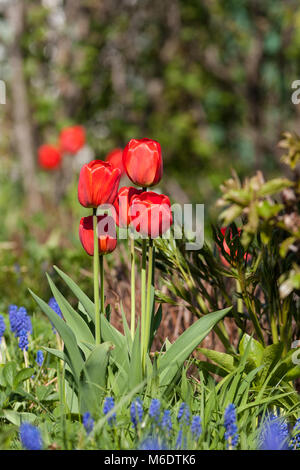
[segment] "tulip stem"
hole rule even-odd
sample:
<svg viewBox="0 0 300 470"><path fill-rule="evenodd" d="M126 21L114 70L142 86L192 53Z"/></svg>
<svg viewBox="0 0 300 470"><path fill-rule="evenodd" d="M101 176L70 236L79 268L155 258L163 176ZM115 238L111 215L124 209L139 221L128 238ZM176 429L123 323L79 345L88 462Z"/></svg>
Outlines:
<svg viewBox="0 0 300 470"><path fill-rule="evenodd" d="M101 291L101 309L100 311L104 316L105 312L105 306L104 287L104 257L101 253L100 258L100 273Z"/></svg>
<svg viewBox="0 0 300 470"><path fill-rule="evenodd" d="M143 371L145 371L145 357L144 352L145 348L144 343L145 345L145 323L146 317L145 319L146 309L146 272L147 244L147 240L142 238L142 259L141 282L141 343L142 363Z"/></svg>
<svg viewBox="0 0 300 470"><path fill-rule="evenodd" d="M95 341L96 345L100 344L101 340L100 327L100 309L99 286L99 250L97 230L97 210L95 207L93 210L93 222L94 244L93 269L94 283L94 296L95 318Z"/></svg>
<svg viewBox="0 0 300 470"><path fill-rule="evenodd" d="M130 238L131 252L131 332L132 340L134 340L135 328L135 246L133 233Z"/></svg>
<svg viewBox="0 0 300 470"><path fill-rule="evenodd" d="M150 338L151 318L152 310L151 297L152 289L151 289L153 282L153 256L154 254L153 239L149 238L148 262L148 272L147 295L147 304L146 313L145 336L144 352L145 357L150 347L149 342Z"/></svg>

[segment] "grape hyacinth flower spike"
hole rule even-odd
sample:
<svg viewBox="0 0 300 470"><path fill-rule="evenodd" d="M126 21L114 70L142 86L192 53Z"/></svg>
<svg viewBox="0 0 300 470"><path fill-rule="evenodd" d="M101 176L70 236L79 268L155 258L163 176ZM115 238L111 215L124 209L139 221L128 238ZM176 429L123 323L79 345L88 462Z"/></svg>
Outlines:
<svg viewBox="0 0 300 470"><path fill-rule="evenodd" d="M24 448L28 450L42 450L43 444L41 434L38 428L29 423L25 422L21 424L20 429L20 436L21 442Z"/></svg>
<svg viewBox="0 0 300 470"><path fill-rule="evenodd" d="M140 398L138 397L131 403L130 410L130 416L133 427L136 429L138 425L138 421L140 423L142 422L143 414L143 404Z"/></svg>
<svg viewBox="0 0 300 470"><path fill-rule="evenodd" d="M236 422L236 410L235 405L231 403L226 408L224 414L224 425L226 430L225 434L225 438L227 442L227 448L232 449L237 446L238 442L238 430Z"/></svg>
<svg viewBox="0 0 300 470"><path fill-rule="evenodd" d="M103 409L103 413L106 415L113 409L115 405L113 397L106 397L104 401ZM116 414L114 413L109 417L108 418L108 422L110 426L114 426L113 425L116 419Z"/></svg>
<svg viewBox="0 0 300 470"><path fill-rule="evenodd" d="M92 431L94 427L94 420L89 412L85 412L87 413L84 413L82 421L87 434L89 435Z"/></svg>

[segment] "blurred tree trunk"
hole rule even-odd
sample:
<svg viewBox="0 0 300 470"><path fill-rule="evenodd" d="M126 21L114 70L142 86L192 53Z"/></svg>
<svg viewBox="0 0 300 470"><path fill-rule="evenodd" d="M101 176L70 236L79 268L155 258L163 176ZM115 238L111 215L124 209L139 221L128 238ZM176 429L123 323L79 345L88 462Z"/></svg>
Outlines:
<svg viewBox="0 0 300 470"><path fill-rule="evenodd" d="M24 70L24 62L21 45L21 39L25 29L25 0L17 0L10 3L7 9L7 15L12 33L12 40L10 45L9 56L12 77L11 82L13 124L14 142L15 148L19 156L20 160L24 189L29 210L36 211L40 209L41 205L41 200L37 185L35 170L35 150L27 89L26 80Z"/></svg>

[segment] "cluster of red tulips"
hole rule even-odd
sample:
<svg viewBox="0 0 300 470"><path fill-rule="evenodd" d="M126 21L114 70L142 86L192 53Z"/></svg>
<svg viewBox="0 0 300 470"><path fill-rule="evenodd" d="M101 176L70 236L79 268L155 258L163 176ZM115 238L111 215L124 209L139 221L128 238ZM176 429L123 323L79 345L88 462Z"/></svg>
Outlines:
<svg viewBox="0 0 300 470"><path fill-rule="evenodd" d="M67 127L63 129L60 133L57 145L45 144L39 147L38 152L38 161L40 166L45 170L56 170L61 166L62 160L65 155L75 155L85 144L86 139L84 127L77 125L75 126Z"/></svg>
<svg viewBox="0 0 300 470"><path fill-rule="evenodd" d="M128 229L131 246L131 332L133 337L135 333L135 239L137 235L142 239L141 294L141 333L143 358L144 364L149 342L149 335L151 318L150 289L153 276L153 263L154 253L153 238L159 237L169 229L173 221L170 200L166 195L147 190L160 182L163 172L163 164L160 144L152 139L131 139L123 151L116 149L107 156L106 161L94 160L83 166L80 172L78 188L78 198L81 205L92 210L92 215L82 218L79 227L79 235L83 248L94 259L94 286L96 333L96 343L101 343L100 320L100 311L104 314L104 286L103 255L112 252L115 248L117 243L116 226ZM124 171L137 188L132 186L119 188L120 179ZM148 286L146 289L147 269L147 250L148 252ZM101 289L101 307L99 295L99 274ZM104 211L101 215L97 215L97 209Z"/></svg>

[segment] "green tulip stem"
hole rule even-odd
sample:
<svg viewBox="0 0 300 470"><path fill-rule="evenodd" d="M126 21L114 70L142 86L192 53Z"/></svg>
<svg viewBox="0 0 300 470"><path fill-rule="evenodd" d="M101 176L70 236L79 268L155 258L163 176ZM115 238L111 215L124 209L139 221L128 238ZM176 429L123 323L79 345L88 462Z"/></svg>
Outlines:
<svg viewBox="0 0 300 470"><path fill-rule="evenodd" d="M101 254L99 259L100 261L100 274L101 292L101 312L104 316L105 312L105 305L104 286L104 256L105 255Z"/></svg>
<svg viewBox="0 0 300 470"><path fill-rule="evenodd" d="M147 243L147 239L142 239L142 258L141 281L141 343L142 363L142 367L145 372L145 357L144 352L145 346L144 348L145 340L145 323L146 317L145 319L146 311L146 275Z"/></svg>
<svg viewBox="0 0 300 470"><path fill-rule="evenodd" d="M131 257L131 334L132 340L134 340L135 328L135 243L133 233L130 237Z"/></svg>
<svg viewBox="0 0 300 470"><path fill-rule="evenodd" d="M94 285L94 296L95 318L95 341L96 345L100 344L101 340L100 327L100 309L99 286L99 270L100 272L99 263L99 250L97 230L97 210L95 207L93 210L93 223L94 245L93 267Z"/></svg>
<svg viewBox="0 0 300 470"><path fill-rule="evenodd" d="M147 297L146 316L145 335L144 354L146 355L150 347L149 342L150 338L151 318L152 310L151 297L151 293L152 289L151 288L153 280L153 264L154 254L153 239L150 238L149 242L148 257L148 268Z"/></svg>

